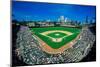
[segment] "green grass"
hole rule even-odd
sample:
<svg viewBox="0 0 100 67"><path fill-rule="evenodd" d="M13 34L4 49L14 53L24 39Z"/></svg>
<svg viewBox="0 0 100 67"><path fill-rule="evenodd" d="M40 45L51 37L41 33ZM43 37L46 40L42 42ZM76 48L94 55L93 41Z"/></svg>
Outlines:
<svg viewBox="0 0 100 67"><path fill-rule="evenodd" d="M55 38L60 38L66 36L66 34L59 32L56 32L48 34L48 36ZM58 34L60 35L57 35Z"/></svg>
<svg viewBox="0 0 100 67"><path fill-rule="evenodd" d="M57 49L72 41L72 40L76 38L79 33L80 33L81 29L73 28L59 27L49 27L45 28L31 28L31 31L35 33L33 34L37 36L45 42L51 47L55 49ZM42 33L48 31L52 31L53 30L58 30L67 31L72 33L74 34L67 37L63 38L61 42L54 42L48 37L44 36L39 33ZM48 36L56 38L61 38L59 37L68 36L66 34L62 33L59 32L60 35L58 36L54 35L59 33L58 32L56 32L48 34Z"/></svg>

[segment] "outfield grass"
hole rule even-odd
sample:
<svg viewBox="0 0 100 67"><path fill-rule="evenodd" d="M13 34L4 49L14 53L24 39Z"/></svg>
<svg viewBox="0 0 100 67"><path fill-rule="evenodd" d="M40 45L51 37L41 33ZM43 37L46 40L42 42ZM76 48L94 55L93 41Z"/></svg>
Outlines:
<svg viewBox="0 0 100 67"><path fill-rule="evenodd" d="M66 27L47 27L47 28L31 28L31 31L33 32L33 35L35 35L39 37L41 39L45 42L51 47L55 49L57 49L70 42L77 37L78 34L80 33L81 29L77 29L77 28L66 28ZM52 30L61 30L61 31L67 31L73 33L73 35L67 36L66 34L63 33L60 33L60 32L54 32L54 33L51 33L46 36L42 35L40 33L46 32L46 31L52 31ZM53 40L48 37L47 36L53 37L53 38L61 38L61 37L64 37L61 42L54 42L52 41ZM54 35L59 33L60 34L58 37L57 35ZM65 35L66 37L64 37Z"/></svg>

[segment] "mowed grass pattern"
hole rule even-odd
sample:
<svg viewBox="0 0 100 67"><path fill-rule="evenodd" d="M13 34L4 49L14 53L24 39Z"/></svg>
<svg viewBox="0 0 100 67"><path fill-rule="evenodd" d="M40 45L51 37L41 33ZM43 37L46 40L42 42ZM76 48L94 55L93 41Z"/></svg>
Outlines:
<svg viewBox="0 0 100 67"><path fill-rule="evenodd" d="M54 49L57 49L72 41L72 40L76 38L79 33L80 33L81 29L75 28L59 27L49 27L45 28L31 28L31 30L33 33L33 34L37 36L41 39L48 45ZM46 31L52 31L53 30L58 30L67 31L72 33L74 34L67 37L63 38L61 42L54 42L49 38L40 34L41 33L45 32ZM60 36L64 35L65 37L65 35L61 33L62 35ZM53 33L52 36L53 38ZM55 36L54 35L54 37L55 37Z"/></svg>

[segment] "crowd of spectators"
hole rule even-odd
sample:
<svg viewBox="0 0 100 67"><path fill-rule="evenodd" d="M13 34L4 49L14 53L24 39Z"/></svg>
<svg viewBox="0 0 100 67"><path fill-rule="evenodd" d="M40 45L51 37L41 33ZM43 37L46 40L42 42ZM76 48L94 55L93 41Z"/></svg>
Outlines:
<svg viewBox="0 0 100 67"><path fill-rule="evenodd" d="M33 34L32 36L32 33L29 28L25 26L21 26L19 32L17 34L16 47L16 51L15 49L16 54L19 58L21 60L27 64L35 65L36 64L50 64L54 63L52 64L59 63L65 63L78 62L84 58L89 52L90 51L92 46L93 46L95 39L95 35L93 35L93 33L89 30L88 26L87 28L83 28L81 32L81 34L79 38L75 43L72 48L70 48L66 50L62 53L60 54L61 53L57 54L49 54L43 51L39 45L40 45L40 44L36 38L35 38Z"/></svg>

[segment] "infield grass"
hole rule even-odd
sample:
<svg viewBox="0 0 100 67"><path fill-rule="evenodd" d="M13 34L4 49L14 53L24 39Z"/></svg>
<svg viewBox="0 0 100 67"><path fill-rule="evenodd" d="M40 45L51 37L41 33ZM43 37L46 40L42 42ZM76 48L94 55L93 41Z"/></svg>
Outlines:
<svg viewBox="0 0 100 67"><path fill-rule="evenodd" d="M55 38L60 38L68 35L65 34L60 32L54 32L47 35L48 36Z"/></svg>

